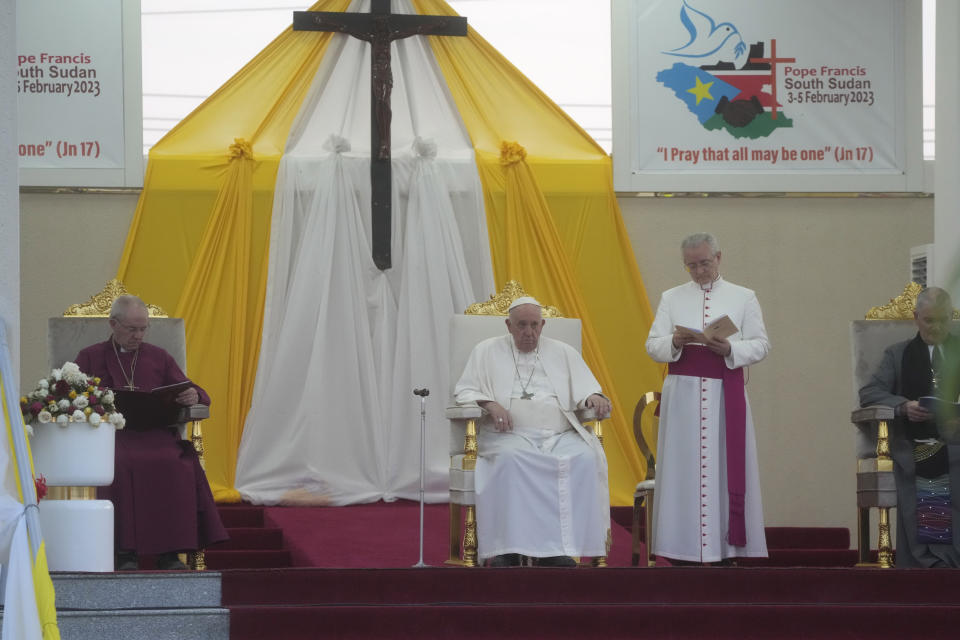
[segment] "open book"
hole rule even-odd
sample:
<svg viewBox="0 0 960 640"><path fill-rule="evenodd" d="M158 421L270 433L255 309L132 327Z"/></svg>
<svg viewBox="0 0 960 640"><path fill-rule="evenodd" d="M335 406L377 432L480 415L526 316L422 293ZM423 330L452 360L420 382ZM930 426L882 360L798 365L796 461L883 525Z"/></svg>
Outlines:
<svg viewBox="0 0 960 640"><path fill-rule="evenodd" d="M713 338L726 338L737 333L739 329L727 315L723 315L706 325L702 331L697 329L680 325L676 325L676 329L680 331L681 335L689 335L693 337L695 341L704 343Z"/></svg>
<svg viewBox="0 0 960 640"><path fill-rule="evenodd" d="M166 427L176 424L182 406L176 402L177 395L194 384L189 380L155 388L150 391L134 391L122 389L114 389L115 403L117 408L124 416L127 427L137 431Z"/></svg>

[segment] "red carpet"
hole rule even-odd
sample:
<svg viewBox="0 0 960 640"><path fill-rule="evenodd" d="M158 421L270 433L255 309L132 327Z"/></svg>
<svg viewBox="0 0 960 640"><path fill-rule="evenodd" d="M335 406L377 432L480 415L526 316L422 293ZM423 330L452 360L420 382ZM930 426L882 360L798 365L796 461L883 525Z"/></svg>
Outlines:
<svg viewBox="0 0 960 640"><path fill-rule="evenodd" d="M407 501L340 507L260 507L245 505L221 505L220 512L232 540L207 549L207 564L210 569L286 567L295 566L350 568L399 568L413 566L419 560L419 503ZM823 567L852 566L856 561L856 552L850 549L849 532L842 528L766 528L770 557L765 559L743 559L742 566L816 566ZM424 508L424 561L430 565L442 565L447 558L449 510L447 504L432 504ZM628 567L631 560L631 507L614 507L611 511L612 547L607 561L610 567Z"/></svg>

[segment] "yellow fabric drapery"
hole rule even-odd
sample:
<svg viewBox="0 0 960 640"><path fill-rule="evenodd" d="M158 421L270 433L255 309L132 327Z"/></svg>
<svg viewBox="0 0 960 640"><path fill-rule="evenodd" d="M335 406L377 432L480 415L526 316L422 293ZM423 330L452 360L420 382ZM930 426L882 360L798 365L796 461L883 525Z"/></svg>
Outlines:
<svg viewBox="0 0 960 640"><path fill-rule="evenodd" d="M118 274L129 290L184 317L187 335L188 375L207 390L212 398L211 417L204 425L207 476L217 502L232 502L241 499L234 485L237 452L256 374L265 289L271 212L276 174L288 134L332 35L287 30L151 149L143 190L126 243ZM344 11L350 0L326 0L323 10Z"/></svg>
<svg viewBox="0 0 960 640"><path fill-rule="evenodd" d="M144 190L132 224L118 274L130 290L186 318L189 374L213 396L212 417L205 425L208 477L218 502L239 499L233 485L237 452L256 370L264 296L270 216L276 172L289 130L326 48L331 35L287 30L151 150ZM433 49L475 148L484 193L496 281L519 280L528 291L583 319L585 354L590 365L615 402L615 413L605 430L613 504L631 504L634 484L644 473L627 418L642 392L660 388L663 372L645 356L643 341L653 318L613 192L610 158L572 120L471 29L467 38L430 38ZM514 140L530 154L519 162L501 166L501 142ZM413 0L418 13L455 14L440 0ZM348 0L323 0L313 10L344 11Z"/></svg>
<svg viewBox="0 0 960 640"><path fill-rule="evenodd" d="M475 148L484 191L496 283L518 279L527 291L558 306L566 314L583 319L584 357L615 405L612 417L605 425L605 447L609 463L611 504L631 504L635 483L645 475L645 465L633 440L631 420L634 406L645 390L660 389L664 370L646 356L644 344L653 316L613 190L611 161L608 155L571 119L471 28L468 38L431 38L432 46ZM526 150L526 158L505 166L501 165L501 144L514 141ZM413 0L419 13L454 14L447 4L440 0Z"/></svg>

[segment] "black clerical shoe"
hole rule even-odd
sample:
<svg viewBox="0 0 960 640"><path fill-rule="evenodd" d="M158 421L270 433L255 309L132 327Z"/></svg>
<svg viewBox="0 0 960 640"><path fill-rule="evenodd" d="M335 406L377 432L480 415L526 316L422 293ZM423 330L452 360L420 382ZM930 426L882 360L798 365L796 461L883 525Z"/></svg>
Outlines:
<svg viewBox="0 0 960 640"><path fill-rule="evenodd" d="M535 565L539 567L577 567L577 563L572 557L566 556L553 556L549 557L539 558L535 559Z"/></svg>
<svg viewBox="0 0 960 640"><path fill-rule="evenodd" d="M504 554L493 557L489 562L488 567L509 567L520 566L521 562L520 554L512 553L510 554Z"/></svg>
<svg viewBox="0 0 960 640"><path fill-rule="evenodd" d="M126 552L122 551L117 554L115 562L115 571L135 571L139 569L138 558L136 552Z"/></svg>
<svg viewBox="0 0 960 640"><path fill-rule="evenodd" d="M188 566L181 561L180 560L177 553L173 552L159 555L156 562L157 569L162 570L176 570L181 571L188 570Z"/></svg>

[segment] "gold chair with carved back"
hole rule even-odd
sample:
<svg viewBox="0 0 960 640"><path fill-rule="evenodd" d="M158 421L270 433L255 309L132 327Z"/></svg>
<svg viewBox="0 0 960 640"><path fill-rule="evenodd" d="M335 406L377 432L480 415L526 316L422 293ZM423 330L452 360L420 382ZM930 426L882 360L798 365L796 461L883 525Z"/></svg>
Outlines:
<svg viewBox="0 0 960 640"><path fill-rule="evenodd" d="M653 516L656 465L655 458L657 427L658 420L655 414L655 407L659 406L661 396L660 392L648 391L641 397L636 406L633 419L633 430L636 443L646 463L646 477L638 483L635 490L632 518L632 550L631 565L636 566L640 564L641 546L645 547L646 566L650 567L655 566ZM653 441L649 442L643 430L645 417L653 421Z"/></svg>
<svg viewBox="0 0 960 640"><path fill-rule="evenodd" d="M451 426L450 501L450 527L448 564L472 567L478 566L474 479L474 472L478 454L477 437L477 424L485 412L477 405L456 406L451 399L445 414ZM483 339L505 334L504 322L510 304L517 298L528 295L517 281L509 281L501 292L493 296L488 301L473 304L462 314L454 315L451 320L450 385L451 394L464 369L472 348ZM565 318L555 307L543 306L542 315L547 319L542 335L563 341L581 351L581 323L579 319ZM577 411L577 417L603 442L601 423L591 409ZM592 559L595 566L606 566L606 557Z"/></svg>
<svg viewBox="0 0 960 640"><path fill-rule="evenodd" d="M107 283L103 290L84 303L71 305L61 317L53 317L48 319L48 363L51 368L61 367L66 361L73 361L81 349L103 340L112 333L108 322L111 305L117 297L128 293L123 284L115 279ZM186 348L183 318L170 318L159 306L147 304L150 321L150 342L165 349L174 359L179 367L186 373ZM209 407L198 404L182 408L177 418L181 438L191 441L200 459L200 464L204 466L204 451L201 421L209 417ZM193 569L201 570L206 568L203 549L187 554L187 564ZM73 494L68 491L65 497Z"/></svg>

